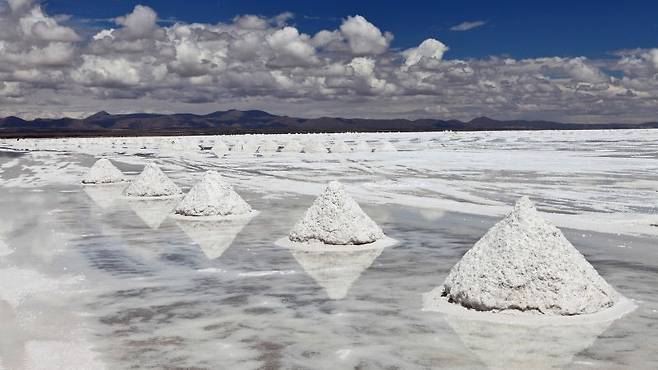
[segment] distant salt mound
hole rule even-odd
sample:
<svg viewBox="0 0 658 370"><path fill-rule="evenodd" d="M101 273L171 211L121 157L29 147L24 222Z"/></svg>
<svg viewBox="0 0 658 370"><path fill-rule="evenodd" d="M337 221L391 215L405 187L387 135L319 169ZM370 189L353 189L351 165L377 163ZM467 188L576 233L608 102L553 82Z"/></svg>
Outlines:
<svg viewBox="0 0 658 370"><path fill-rule="evenodd" d="M148 163L145 167L143 171L138 175L124 191L124 195L135 197L172 197L181 195L182 193L181 189L170 179L156 165Z"/></svg>
<svg viewBox="0 0 658 370"><path fill-rule="evenodd" d="M358 204L348 194L342 184L336 181L332 181L306 212L302 219L295 225L289 235L289 240L298 243L319 243L327 245L361 245L373 243L385 237L383 232L377 224L365 214Z"/></svg>
<svg viewBox="0 0 658 370"><path fill-rule="evenodd" d="M291 140L284 145L282 149L282 152L295 153L300 153L302 150L302 146L300 142L296 140Z"/></svg>
<svg viewBox="0 0 658 370"><path fill-rule="evenodd" d="M354 152L372 152L372 149L369 144L365 141L359 141L355 147L353 148Z"/></svg>
<svg viewBox="0 0 658 370"><path fill-rule="evenodd" d="M374 151L377 152L397 152L397 150L395 146L390 142L386 140L383 140L379 145L375 147Z"/></svg>
<svg viewBox="0 0 658 370"><path fill-rule="evenodd" d="M327 153L327 149L326 148L323 144L318 141L313 140L313 141L308 142L303 148L303 153Z"/></svg>
<svg viewBox="0 0 658 370"><path fill-rule="evenodd" d="M181 216L204 217L217 217L244 216L252 213L252 209L247 202L235 192L231 185L225 182L217 172L213 171L208 171L200 182L193 186L189 192L176 208L173 213Z"/></svg>
<svg viewBox="0 0 658 370"><path fill-rule="evenodd" d="M556 227L549 223L538 213L533 204L527 197L523 197L516 204L512 212L488 231L464 256L451 270L443 285L443 295L451 302L480 311L496 311L511 310L535 312L550 315L575 315L595 313L612 306L620 299L619 295L597 272Z"/></svg>
<svg viewBox="0 0 658 370"><path fill-rule="evenodd" d="M108 184L117 183L125 181L125 178L122 172L113 165L108 159L102 158L95 162L82 181L83 184Z"/></svg>
<svg viewBox="0 0 658 370"><path fill-rule="evenodd" d="M258 149L258 153L272 153L277 152L279 148L278 144L271 140L265 140L259 145Z"/></svg>
<svg viewBox="0 0 658 370"><path fill-rule="evenodd" d="M336 140L330 148L330 152L333 153L346 153L350 152L350 148L344 141L340 140Z"/></svg>
<svg viewBox="0 0 658 370"><path fill-rule="evenodd" d="M216 156L221 157L228 153L229 153L229 147L222 141L218 141L212 146L212 151Z"/></svg>

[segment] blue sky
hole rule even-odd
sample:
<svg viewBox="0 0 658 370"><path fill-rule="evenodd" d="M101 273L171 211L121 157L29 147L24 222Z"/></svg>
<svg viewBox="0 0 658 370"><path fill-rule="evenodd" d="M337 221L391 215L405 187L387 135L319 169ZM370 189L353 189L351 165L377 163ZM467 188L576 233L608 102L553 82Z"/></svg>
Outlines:
<svg viewBox="0 0 658 370"><path fill-rule="evenodd" d="M621 49L654 47L658 38L658 1L639 1L627 2L606 0L596 1L396 1L354 1L336 0L327 2L303 0L282 1L206 0L184 1L177 0L141 1L112 0L108 1L51 0L46 3L49 12L69 14L82 18L112 18L129 12L138 4L148 5L157 10L161 18L193 22L213 23L227 21L240 14L253 14L271 16L289 11L296 15L293 22L302 32L313 33L326 28L336 28L345 16L359 14L383 29L396 35L392 47L408 48L418 44L428 37L436 37L451 46L450 57L458 58L483 57L490 55L509 55L516 58L551 56L573 56L606 57L609 52ZM453 32L450 28L464 21L485 21L485 25L466 32Z"/></svg>
<svg viewBox="0 0 658 370"><path fill-rule="evenodd" d="M181 112L204 113L229 109L261 109L274 113L305 117L330 116L381 118L434 118L467 120L483 115L499 119L539 119L586 123L655 121L658 108L658 1L615 2L611 1L330 1L162 1L0 0L0 116L84 116L102 110L113 112Z"/></svg>

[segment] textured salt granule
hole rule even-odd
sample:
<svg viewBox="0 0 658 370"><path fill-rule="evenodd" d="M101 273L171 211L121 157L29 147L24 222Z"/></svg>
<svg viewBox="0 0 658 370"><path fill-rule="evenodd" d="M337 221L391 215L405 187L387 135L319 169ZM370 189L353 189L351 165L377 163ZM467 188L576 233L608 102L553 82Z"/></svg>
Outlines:
<svg viewBox="0 0 658 370"><path fill-rule="evenodd" d="M204 176L202 180L194 186L179 204L174 211L177 214L185 216L228 216L249 214L252 210L248 203L241 198L234 190L231 185L225 182L217 172L213 171L209 171Z"/></svg>
<svg viewBox="0 0 658 370"><path fill-rule="evenodd" d="M482 311L497 310L510 310L531 311L554 315L573 315L594 313L614 305L619 299L619 295L597 272L556 227L546 221L537 211L528 197L523 197L516 204L513 211L488 231L464 256L452 269L444 283L444 295L452 302L470 308Z"/></svg>
<svg viewBox="0 0 658 370"><path fill-rule="evenodd" d="M125 178L122 172L113 165L108 159L102 158L95 162L81 182L85 184L105 184L116 183L125 181Z"/></svg>
<svg viewBox="0 0 658 370"><path fill-rule="evenodd" d="M168 197L182 194L181 189L170 179L154 164L147 164L144 169L131 183L124 191L124 195L128 196L145 197Z"/></svg>
<svg viewBox="0 0 658 370"><path fill-rule="evenodd" d="M350 152L350 147L343 141L336 141L330 148L330 152L333 153L345 153Z"/></svg>
<svg viewBox="0 0 658 370"><path fill-rule="evenodd" d="M306 212L302 219L295 225L289 235L289 239L294 242L319 242L331 245L357 245L371 243L384 238L383 232L375 222L367 216L356 202L347 193L343 185L336 181L332 181Z"/></svg>

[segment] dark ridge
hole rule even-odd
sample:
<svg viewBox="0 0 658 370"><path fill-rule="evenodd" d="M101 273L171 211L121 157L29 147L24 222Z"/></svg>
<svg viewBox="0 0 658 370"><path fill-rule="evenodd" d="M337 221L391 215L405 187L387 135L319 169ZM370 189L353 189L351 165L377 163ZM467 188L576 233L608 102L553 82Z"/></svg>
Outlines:
<svg viewBox="0 0 658 370"><path fill-rule="evenodd" d="M487 117L478 117L467 122L456 120L424 119L411 120L405 119L369 119L333 117L301 118L275 115L259 110L250 110L242 111L233 109L225 111L218 111L204 115L188 114L154 114L150 113L114 114L102 111L83 119L66 118L54 119L35 119L30 121L15 117L0 118L0 137L9 138L38 137L124 136L185 135L199 135L268 133L377 132L398 132L447 131L550 130L618 129L658 128L658 122L650 122L638 124L611 123L603 124L585 124L522 120L498 120Z"/></svg>

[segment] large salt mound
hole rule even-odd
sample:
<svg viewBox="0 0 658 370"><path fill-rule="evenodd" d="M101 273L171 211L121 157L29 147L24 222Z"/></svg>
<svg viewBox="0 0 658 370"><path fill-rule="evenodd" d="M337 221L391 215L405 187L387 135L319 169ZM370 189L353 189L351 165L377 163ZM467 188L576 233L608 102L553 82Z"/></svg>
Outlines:
<svg viewBox="0 0 658 370"><path fill-rule="evenodd" d="M443 294L450 301L479 311L500 310L514 310L538 312L551 315L573 315L594 313L614 305L619 299L619 295L596 271L556 227L549 223L538 213L533 204L527 197L523 197L516 204L513 211L488 231L464 256L452 269L445 281Z"/></svg>
<svg viewBox="0 0 658 370"><path fill-rule="evenodd" d="M167 197L176 196L182 194L181 189L156 166L153 164L147 164L144 169L131 183L124 191L124 195L128 196L143 197Z"/></svg>
<svg viewBox="0 0 658 370"><path fill-rule="evenodd" d="M248 203L241 198L234 190L231 185L225 182L217 172L213 171L208 171L200 182L194 185L189 192L176 208L174 214L185 216L205 217L222 216L239 216L251 214L252 210Z"/></svg>
<svg viewBox="0 0 658 370"><path fill-rule="evenodd" d="M85 184L108 184L122 182L126 180L122 172L113 165L108 159L102 158L95 162L88 172L84 179L81 182Z"/></svg>
<svg viewBox="0 0 658 370"><path fill-rule="evenodd" d="M380 227L365 214L358 204L348 195L343 185L336 181L332 181L306 212L302 219L295 225L289 235L290 241L302 243L307 242L318 242L330 245L358 245L372 243L385 237Z"/></svg>

